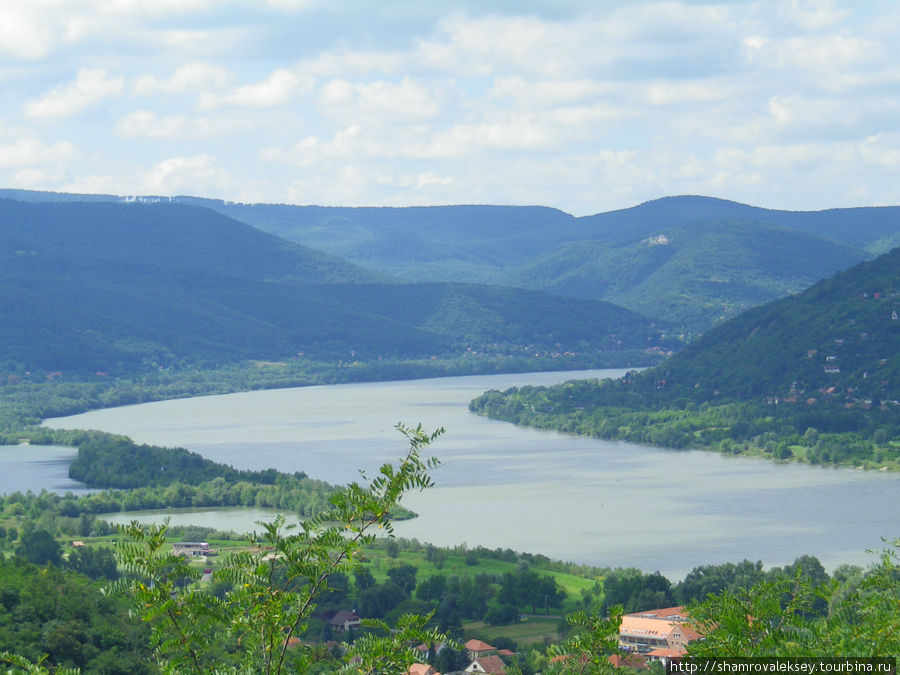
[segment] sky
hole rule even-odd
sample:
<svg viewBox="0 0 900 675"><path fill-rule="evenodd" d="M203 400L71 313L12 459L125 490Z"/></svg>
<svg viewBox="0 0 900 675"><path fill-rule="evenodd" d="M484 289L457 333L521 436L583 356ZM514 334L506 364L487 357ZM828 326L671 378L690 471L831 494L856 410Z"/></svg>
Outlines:
<svg viewBox="0 0 900 675"><path fill-rule="evenodd" d="M120 195L188 195L246 202L363 206L470 204L545 205L580 216L622 208L665 196L696 193L772 208L799 210L900 204L900 3L890 0L647 1L643 0L479 0L32 0L0 3L0 187Z"/></svg>

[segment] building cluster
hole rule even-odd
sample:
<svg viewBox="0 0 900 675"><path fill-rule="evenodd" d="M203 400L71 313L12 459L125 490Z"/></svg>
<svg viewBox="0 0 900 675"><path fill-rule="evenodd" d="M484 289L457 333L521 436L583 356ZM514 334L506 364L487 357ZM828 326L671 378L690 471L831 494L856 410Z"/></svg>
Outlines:
<svg viewBox="0 0 900 675"><path fill-rule="evenodd" d="M617 667L648 668L652 662L659 662L665 667L678 662L685 656L688 644L704 637L696 628L682 606L642 611L623 616L618 635L619 653L607 657L611 664ZM472 673L488 673L503 675L507 672L504 659L515 654L511 651L498 649L480 640L472 639L465 643L465 647L472 661L468 667L456 673L445 673L442 675L462 675ZM406 675L441 675L433 667L423 663L415 663L409 669ZM554 662L567 661L575 656L560 655L553 658ZM418 649L425 656L430 648L421 644Z"/></svg>
<svg viewBox="0 0 900 675"><path fill-rule="evenodd" d="M648 610L624 615L620 624L618 640L619 653L608 656L608 661L615 667L648 668L652 662L659 662L667 669L672 663L677 663L685 656L688 644L703 637L692 623L683 606ZM562 655L554 657L554 661L565 661L576 657Z"/></svg>
<svg viewBox="0 0 900 675"><path fill-rule="evenodd" d="M463 645L470 660L469 664L464 670L445 673L443 675L467 675L473 673L500 675L507 675L507 663L503 660L516 654L508 649L499 649L481 640L475 639L470 639ZM431 666L424 663L415 663L407 670L407 675L442 675ZM430 647L424 644L418 646L417 650L424 658L428 654ZM438 653L443 649L443 645L435 645L435 649Z"/></svg>

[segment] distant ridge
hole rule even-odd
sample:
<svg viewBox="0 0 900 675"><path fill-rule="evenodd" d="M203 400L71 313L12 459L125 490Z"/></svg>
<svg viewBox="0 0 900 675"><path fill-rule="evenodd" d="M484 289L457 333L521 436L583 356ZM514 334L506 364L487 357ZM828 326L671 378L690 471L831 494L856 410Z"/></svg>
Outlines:
<svg viewBox="0 0 900 675"><path fill-rule="evenodd" d="M412 281L478 282L538 290L572 297L609 301L649 316L663 318L694 335L746 309L797 292L823 278L900 245L900 206L868 207L802 212L767 209L707 196L671 196L646 202L634 207L577 218L556 209L538 206L338 207L247 204L192 197L122 197L13 191L17 198L38 201L92 201L161 200L207 207L276 235L338 257L375 272Z"/></svg>
<svg viewBox="0 0 900 675"><path fill-rule="evenodd" d="M86 373L130 373L186 365L215 365L239 360L291 358L301 352L327 359L458 356L469 350L533 355L534 351L586 351L648 348L656 344L661 329L648 318L608 303L577 301L529 291L464 284L409 284L264 232L205 207L165 200L159 203L59 202L28 203L0 198L0 373L32 369Z"/></svg>

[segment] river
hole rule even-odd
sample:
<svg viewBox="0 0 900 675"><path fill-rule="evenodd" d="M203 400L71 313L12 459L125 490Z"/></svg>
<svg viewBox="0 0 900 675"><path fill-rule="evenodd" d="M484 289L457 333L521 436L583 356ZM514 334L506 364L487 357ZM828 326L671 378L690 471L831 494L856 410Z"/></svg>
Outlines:
<svg viewBox="0 0 900 675"><path fill-rule="evenodd" d="M816 556L830 569L843 562L863 564L873 559L864 550L881 546L881 537L897 537L900 506L900 475L777 463L699 451L676 451L534 430L479 417L467 411L468 400L488 389L528 384L550 384L578 377L619 376L624 370L456 377L410 381L351 384L262 391L168 401L96 411L44 422L58 428L91 428L129 435L138 442L182 446L238 468L298 471L334 483L345 483L404 453L404 439L392 428L397 421L432 429L442 425L447 431L429 450L443 462L433 475L437 486L403 501L421 517L396 524L396 534L438 544L501 547L602 566L634 566L678 579L697 565L749 559L780 566L807 552ZM248 530L253 524L231 509L213 521L223 529Z"/></svg>

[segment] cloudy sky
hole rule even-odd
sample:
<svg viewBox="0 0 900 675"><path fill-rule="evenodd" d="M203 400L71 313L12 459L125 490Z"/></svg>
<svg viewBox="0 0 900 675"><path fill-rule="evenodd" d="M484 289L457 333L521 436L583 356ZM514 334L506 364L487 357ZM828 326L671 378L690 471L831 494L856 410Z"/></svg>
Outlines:
<svg viewBox="0 0 900 675"><path fill-rule="evenodd" d="M758 1L530 0L507 1L339 0L5 0L0 7L0 187L120 194L186 194L235 200L337 205L542 204L580 215L621 208L666 195L703 194L774 208L807 209L900 203L900 4L892 0L762 0Z"/></svg>

